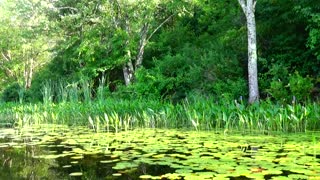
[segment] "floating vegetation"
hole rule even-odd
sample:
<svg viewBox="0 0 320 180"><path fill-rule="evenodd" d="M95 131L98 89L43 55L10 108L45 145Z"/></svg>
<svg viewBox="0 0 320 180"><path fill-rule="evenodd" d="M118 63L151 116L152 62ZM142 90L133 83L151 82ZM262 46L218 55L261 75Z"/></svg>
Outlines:
<svg viewBox="0 0 320 180"><path fill-rule="evenodd" d="M112 176L118 177L122 175L121 173L113 173Z"/></svg>
<svg viewBox="0 0 320 180"><path fill-rule="evenodd" d="M33 173L38 178L53 177L57 179L65 179L71 176L81 176L96 179L111 178L152 179L224 179L241 178L264 179L311 179L320 176L320 158L319 154L320 141L320 133L280 134L259 135L233 132L227 135L223 132L201 131L189 131L157 129L139 129L117 132L102 132L96 133L85 127L62 127L56 128L46 125L24 128L19 131L4 129L0 129L0 161L3 165L0 169L0 179L11 177L19 179L28 177L28 174ZM13 169L7 172L6 168ZM9 173L13 171L15 175Z"/></svg>
<svg viewBox="0 0 320 180"><path fill-rule="evenodd" d="M82 176L84 174L81 172L74 172L69 174L71 176Z"/></svg>

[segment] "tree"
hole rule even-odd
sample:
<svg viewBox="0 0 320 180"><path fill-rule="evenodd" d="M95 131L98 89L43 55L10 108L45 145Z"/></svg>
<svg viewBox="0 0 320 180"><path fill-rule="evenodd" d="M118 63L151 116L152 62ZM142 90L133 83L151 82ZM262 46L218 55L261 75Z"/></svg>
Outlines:
<svg viewBox="0 0 320 180"><path fill-rule="evenodd" d="M127 34L124 46L126 50L126 61L123 66L123 73L124 77L125 85L130 85L135 75L135 71L141 67L143 62L143 57L146 45L147 45L150 39L169 19L173 17L173 14L170 15L163 20L160 24L156 24L158 20L154 17L158 14L159 6L161 5L160 1L141 0L137 1L115 0L110 0L110 4L114 7L110 9L115 29L121 29ZM135 44L135 48L132 52L129 46L132 44ZM137 38L139 42L135 42ZM135 57L132 55L135 54Z"/></svg>
<svg viewBox="0 0 320 180"><path fill-rule="evenodd" d="M7 0L0 4L1 13L0 28L0 51L0 73L5 75L4 84L9 85L13 82L17 82L23 85L25 89L30 88L32 82L34 71L39 68L45 63L49 56L48 49L50 42L47 41L46 28L46 17L41 12L41 7L47 5L44 1L18 0Z"/></svg>
<svg viewBox="0 0 320 180"><path fill-rule="evenodd" d="M247 23L248 44L248 71L249 91L249 103L252 103L259 100L258 78L257 61L257 55L256 34L255 12L256 1L257 0L238 0L239 3L246 17Z"/></svg>
<svg viewBox="0 0 320 180"><path fill-rule="evenodd" d="M54 59L60 59L66 63L73 62L67 69L72 69L70 74L78 74L92 78L96 78L102 73L121 70L125 85L131 84L137 69L142 66L145 48L153 35L174 15L163 13L159 6L169 2L161 2L154 0L141 0L137 1L121 0L98 1L94 2L87 0L76 1L72 0L66 0L64 1L53 1L52 7L47 9L47 13L54 25L53 26L62 38L58 41L60 45L56 47L57 56ZM115 78L119 81L119 76Z"/></svg>

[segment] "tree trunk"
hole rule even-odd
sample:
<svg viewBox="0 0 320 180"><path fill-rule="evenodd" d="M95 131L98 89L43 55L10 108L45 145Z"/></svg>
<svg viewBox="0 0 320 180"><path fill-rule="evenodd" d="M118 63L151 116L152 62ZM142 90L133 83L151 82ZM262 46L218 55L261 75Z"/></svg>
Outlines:
<svg viewBox="0 0 320 180"><path fill-rule="evenodd" d="M24 85L25 89L27 89L31 87L32 80L33 74L33 63L34 65L33 61L34 61L32 57L29 61L28 59L26 63L25 62L24 77Z"/></svg>
<svg viewBox="0 0 320 180"><path fill-rule="evenodd" d="M133 66L131 60L130 61L126 63L123 67L123 72L125 84L127 86L131 84L134 76L134 71Z"/></svg>
<svg viewBox="0 0 320 180"><path fill-rule="evenodd" d="M125 30L128 36L128 38L125 42L124 44L124 48L127 48L130 42L129 39L131 32L129 19L127 15L126 14L122 14L122 9L118 1L116 0L114 1L110 0L109 3L113 5L115 9L115 11L113 15L113 19L114 25L116 29L120 28ZM122 67L125 84L127 86L131 84L134 76L134 68L132 62L132 58L130 49L128 48L125 56L127 56L127 61Z"/></svg>
<svg viewBox="0 0 320 180"><path fill-rule="evenodd" d="M123 69L124 79L126 87L127 86L131 84L134 77L134 72L135 70L133 66L131 52L129 48L128 48L130 41L129 37L131 34L130 23L128 17L126 17L125 22L125 29L128 36L128 38L125 43L125 48L127 48L127 55L126 53L127 58L127 62L124 64Z"/></svg>
<svg viewBox="0 0 320 180"><path fill-rule="evenodd" d="M24 88L27 89L28 74L28 68L29 64L28 66L28 61L24 63L24 67L25 65L24 70L24 75L23 73L24 77Z"/></svg>
<svg viewBox="0 0 320 180"><path fill-rule="evenodd" d="M33 74L34 64L34 59L32 58L31 57L29 67L29 71L27 76L28 76L26 84L26 88L30 88L32 83Z"/></svg>
<svg viewBox="0 0 320 180"><path fill-rule="evenodd" d="M257 55L256 34L255 12L255 10L256 0L238 0L246 17L247 22L248 44L248 66L249 96L249 103L251 104L259 100L258 78L257 61Z"/></svg>
<svg viewBox="0 0 320 180"><path fill-rule="evenodd" d="M147 36L149 28L149 24L147 23L145 23L141 29L140 36L139 47L138 54L136 59L135 68L136 70L142 65L144 52L145 47L147 43Z"/></svg>
<svg viewBox="0 0 320 180"><path fill-rule="evenodd" d="M256 36L256 28L254 12L248 14L247 20L248 36L248 70L249 90L249 103L252 103L259 100L258 80L257 60L257 55Z"/></svg>

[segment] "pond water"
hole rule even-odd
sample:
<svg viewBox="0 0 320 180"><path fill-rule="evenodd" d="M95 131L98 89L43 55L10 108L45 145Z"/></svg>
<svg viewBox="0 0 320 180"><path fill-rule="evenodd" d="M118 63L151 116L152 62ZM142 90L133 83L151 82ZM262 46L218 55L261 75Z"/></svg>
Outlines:
<svg viewBox="0 0 320 180"><path fill-rule="evenodd" d="M320 179L320 132L293 134L256 135L232 132L227 134L223 132L209 131L191 131L156 129L137 129L128 131L96 133L87 127L72 127L53 125L42 125L37 127L18 129L0 129L0 179L273 179Z"/></svg>

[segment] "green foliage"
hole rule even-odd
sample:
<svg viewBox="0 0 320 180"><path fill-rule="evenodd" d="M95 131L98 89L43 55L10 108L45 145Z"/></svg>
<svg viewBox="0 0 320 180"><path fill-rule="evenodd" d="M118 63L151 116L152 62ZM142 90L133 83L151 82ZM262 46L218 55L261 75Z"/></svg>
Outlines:
<svg viewBox="0 0 320 180"><path fill-rule="evenodd" d="M316 17L319 10L319 3L313 0L309 1L302 0L293 2L289 0L275 1L261 0L257 5L257 27L258 41L260 48L260 56L268 60L266 63L258 65L261 74L268 73L275 63L281 69L286 69L287 72L293 74L297 69L303 77L309 75L314 77L319 76L319 61L316 54L318 50L314 49L310 46L311 39L316 39L316 36L313 36L309 33L316 27L312 17ZM283 73L279 72L280 78ZM265 80L270 81L270 78Z"/></svg>
<svg viewBox="0 0 320 180"><path fill-rule="evenodd" d="M311 78L307 77L303 77L297 72L294 73L294 74L287 77L288 78L284 77L280 79L275 79L270 83L270 87L267 91L274 99L278 101L283 103L287 102L296 101L301 102L309 99L311 94L311 90L313 89L313 84ZM283 79L285 80L280 80Z"/></svg>
<svg viewBox="0 0 320 180"><path fill-rule="evenodd" d="M271 96L277 100L277 101L284 102L287 100L288 96L288 94L287 89L285 85L282 81L278 80L277 82L277 80L273 80L270 85L270 89L268 90Z"/></svg>
<svg viewBox="0 0 320 180"><path fill-rule="evenodd" d="M11 85L3 91L2 96L2 100L6 102L18 102L19 100L20 95L21 97L21 91L23 91L23 87L19 86L21 85L17 83L15 83Z"/></svg>
<svg viewBox="0 0 320 180"><path fill-rule="evenodd" d="M289 77L289 86L291 94L296 97L297 100L300 101L308 99L310 96L311 91L313 87L313 84L310 78L308 77L303 77L297 72Z"/></svg>
<svg viewBox="0 0 320 180"><path fill-rule="evenodd" d="M147 69L143 68L136 72L136 82L130 87L136 94L133 95L141 97L150 96L154 96L158 98L170 99L176 101L173 99L183 99L188 93L198 92L209 95L214 95L218 99L227 97L231 99L247 95L246 87L246 83L244 79L240 78L243 72L239 67L239 63L236 58L236 57L221 49L216 44L208 43L207 45L211 47L207 50L203 50L199 47L189 44L188 44L174 55L167 55L161 59L154 60L154 68Z"/></svg>
<svg viewBox="0 0 320 180"><path fill-rule="evenodd" d="M320 48L319 50L320 33L319 29L320 25L320 12L319 14L320 7L319 3L314 1L310 1L302 0L295 7L296 12L301 16L308 22L307 29L306 29L308 33L307 46L311 49L313 54L317 57L318 63L320 59Z"/></svg>
<svg viewBox="0 0 320 180"><path fill-rule="evenodd" d="M133 96L144 97L151 97L159 99L161 97L162 91L167 90L169 91L173 89L174 83L173 79L166 78L160 73L156 71L151 71L144 68L140 68L136 73L136 83L130 87L135 93Z"/></svg>
<svg viewBox="0 0 320 180"><path fill-rule="evenodd" d="M226 101L217 102L212 98L198 96L194 96L174 105L170 102L148 99L128 99L110 98L92 103L69 102L57 104L50 103L46 104L0 104L0 116L3 117L5 122L14 122L21 127L33 124L45 124L49 123L69 125L85 125L92 124L102 130L109 127L120 130L136 128L183 128L201 130L217 130L226 129L230 131L257 132L266 133L269 131L294 132L305 132L311 130L320 130L319 113L319 104L315 103L297 103L285 105L272 103L271 101L262 101L258 104L248 106L241 101Z"/></svg>
<svg viewBox="0 0 320 180"><path fill-rule="evenodd" d="M12 0L0 2L1 23L0 28L0 92L15 82L25 84L28 72L33 73L31 88L24 92L31 95L30 102L43 101L43 82L52 81L52 102L83 101L91 102L97 92L100 100L111 94L108 90L99 90L98 82L103 73L108 80L107 84L112 86L113 96L164 99L180 101L194 93L206 96L212 96L216 99L236 99L247 96L247 70L246 22L237 1L226 2L217 0L205 1L158 1L154 0L128 1L105 1L73 0L51 1ZM261 0L257 3L256 14L258 46L260 87L261 97L266 98L270 96L277 101L290 102L293 95L301 102L308 97L312 81L303 78L317 79L320 75L319 24L319 3L315 0L292 1L288 0L278 1ZM123 65L131 60L134 66L139 50L144 25L148 25L147 37L151 37L145 44L144 60L141 69L134 69L135 81L130 87L123 86ZM80 79L86 79L89 84L82 83ZM298 70L301 77L292 74Z"/></svg>
<svg viewBox="0 0 320 180"><path fill-rule="evenodd" d="M212 90L216 96L217 97L224 100L230 100L237 99L243 97L243 98L247 96L247 82L243 79L241 78L237 78L239 79L229 80L230 79L224 80L219 80L213 83L212 88Z"/></svg>

